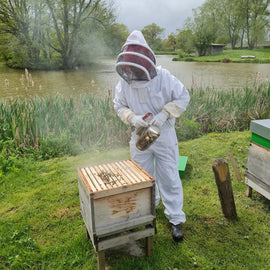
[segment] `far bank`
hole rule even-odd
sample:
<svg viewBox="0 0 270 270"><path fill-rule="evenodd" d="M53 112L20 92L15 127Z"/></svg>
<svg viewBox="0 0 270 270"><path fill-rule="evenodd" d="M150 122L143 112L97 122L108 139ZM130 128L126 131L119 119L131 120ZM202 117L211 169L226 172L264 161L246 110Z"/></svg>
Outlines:
<svg viewBox="0 0 270 270"><path fill-rule="evenodd" d="M233 63L260 63L258 64L266 63L270 63L270 48L261 48L252 50L244 49L237 49L233 50L224 48L223 52L212 55L200 56L195 56L195 54L189 55L186 54L181 51L177 51L178 57L173 57L173 61L182 61L193 62L191 61L200 62L210 62Z"/></svg>

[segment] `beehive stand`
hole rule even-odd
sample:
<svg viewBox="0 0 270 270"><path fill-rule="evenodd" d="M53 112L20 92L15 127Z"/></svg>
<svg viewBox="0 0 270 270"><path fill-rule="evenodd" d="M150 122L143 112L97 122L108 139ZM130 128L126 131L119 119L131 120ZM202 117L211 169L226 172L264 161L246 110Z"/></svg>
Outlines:
<svg viewBox="0 0 270 270"><path fill-rule="evenodd" d="M143 170L140 166L130 159L126 160L98 165L84 167L78 169L78 179L80 203L81 212L86 228L88 236L91 240L95 250L98 254L98 264L100 270L105 269L105 250L125 244L129 243L131 240L146 239L146 255L151 257L153 248L153 236L155 232L155 182L153 178Z"/></svg>

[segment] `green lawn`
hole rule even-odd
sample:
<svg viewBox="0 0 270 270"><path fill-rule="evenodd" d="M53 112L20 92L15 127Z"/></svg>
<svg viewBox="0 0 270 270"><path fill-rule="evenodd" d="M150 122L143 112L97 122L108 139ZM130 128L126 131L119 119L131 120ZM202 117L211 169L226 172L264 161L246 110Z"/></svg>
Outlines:
<svg viewBox="0 0 270 270"><path fill-rule="evenodd" d="M212 133L197 139L179 143L180 154L188 157L188 163L183 181L184 195L184 210L188 220L183 226L185 240L177 245L172 242L170 227L164 215L162 204L157 209L157 233L154 237L154 249L152 258L132 256L122 250L106 250L106 261L107 269L121 269L126 270L147 269L160 270L191 269L195 268L202 269L269 269L270 261L270 202L255 191L251 199L245 196L246 183L237 181L230 163L228 151L232 151L243 177L248 154L249 143L251 136L250 132ZM92 151L86 154L73 157L67 157L39 162L26 160L23 167L0 176L0 269L97 269L97 260L91 242L86 239L85 228L80 212L79 199L76 168L86 165L115 161L129 158L129 150L127 146L119 149L105 152ZM224 158L229 164L238 218L233 221L226 220L222 213L211 163L217 158Z"/></svg>
<svg viewBox="0 0 270 270"><path fill-rule="evenodd" d="M231 62L256 63L270 63L270 49L256 49L252 50L242 49L244 50L237 49L233 50L229 49L225 50L223 50L223 53L219 53L214 55L197 57L186 57L182 59L185 61L189 61L210 62L221 62L224 60L222 59L227 59L231 61ZM257 58L253 59L241 59L241 56L254 56Z"/></svg>

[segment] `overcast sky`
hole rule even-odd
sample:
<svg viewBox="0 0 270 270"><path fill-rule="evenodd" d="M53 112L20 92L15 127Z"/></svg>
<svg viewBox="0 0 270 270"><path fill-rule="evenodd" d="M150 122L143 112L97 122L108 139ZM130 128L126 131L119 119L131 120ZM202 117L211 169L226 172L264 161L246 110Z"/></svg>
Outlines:
<svg viewBox="0 0 270 270"><path fill-rule="evenodd" d="M192 9L196 8L202 5L206 0L114 0L117 19L117 22L125 24L128 27L129 31L138 30L142 30L144 26L154 23L161 27L161 28L165 28L165 32L166 36L171 33L176 31L176 29L182 29L184 22L187 17L192 17Z"/></svg>

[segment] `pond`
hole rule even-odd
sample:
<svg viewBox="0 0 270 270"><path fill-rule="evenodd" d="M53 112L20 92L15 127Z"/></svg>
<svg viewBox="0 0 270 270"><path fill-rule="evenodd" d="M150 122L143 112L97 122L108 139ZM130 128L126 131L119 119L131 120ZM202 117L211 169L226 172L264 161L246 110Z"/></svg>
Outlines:
<svg viewBox="0 0 270 270"><path fill-rule="evenodd" d="M103 58L100 63L86 68L79 68L73 71L28 71L28 81L23 70L16 70L8 68L3 64L0 64L0 98L21 97L36 95L47 95L51 96L59 93L67 96L71 95L76 96L84 93L91 92L97 95L106 95L109 90L113 90L119 79L115 71L115 58ZM248 86L252 87L254 83L263 80L268 80L270 72L270 64L232 63L209 63L187 62L178 62L172 61L173 56L157 56L157 64L161 65L171 71L176 77L182 81L187 88L200 86L204 88L209 87L214 88L218 90L234 88L240 88Z"/></svg>

